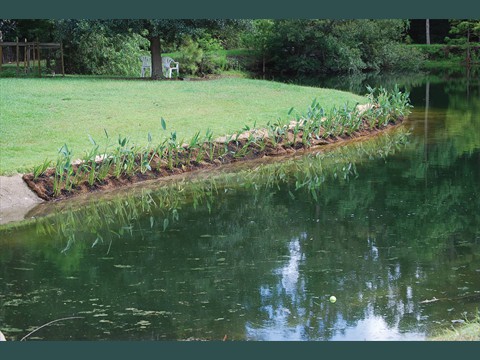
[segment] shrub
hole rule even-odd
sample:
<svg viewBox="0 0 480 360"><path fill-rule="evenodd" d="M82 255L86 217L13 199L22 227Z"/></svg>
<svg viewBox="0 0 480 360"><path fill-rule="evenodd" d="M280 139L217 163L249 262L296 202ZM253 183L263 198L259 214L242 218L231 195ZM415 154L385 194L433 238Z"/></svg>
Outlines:
<svg viewBox="0 0 480 360"><path fill-rule="evenodd" d="M140 70L139 56L143 55L148 55L148 52L141 52L140 45L147 40L136 34L128 35L116 35L109 37L104 34L95 32L90 34L86 34L80 39L78 55L81 54L83 65L85 69L84 73L96 75L111 75L134 76L139 76Z"/></svg>
<svg viewBox="0 0 480 360"><path fill-rule="evenodd" d="M416 71L420 69L424 63L426 58L424 54L419 50L413 47L394 43L390 43L384 46L381 56L382 60L382 68L390 70L394 69L399 70L411 70Z"/></svg>
<svg viewBox="0 0 480 360"><path fill-rule="evenodd" d="M182 65L183 73L191 75L198 75L203 76L209 74L215 74L228 69L230 64L225 54L220 42L209 35L205 35L195 40L190 37L186 37L182 45L179 49L180 55L179 60Z"/></svg>
<svg viewBox="0 0 480 360"><path fill-rule="evenodd" d="M135 34L112 34L104 27L98 23L94 23L84 20L59 20L57 24L57 29L56 40L61 41L64 45L65 68L67 73L76 74L101 75L139 76L141 63L139 61L139 56L144 55L149 55L148 51L141 49L148 49L148 41L139 35Z"/></svg>
<svg viewBox="0 0 480 360"><path fill-rule="evenodd" d="M189 37L184 40L183 45L179 49L180 55L178 59L181 65L181 72L191 75L198 73L199 65L202 61L203 57L203 50L200 48L198 43L194 41Z"/></svg>
<svg viewBox="0 0 480 360"><path fill-rule="evenodd" d="M363 71L375 71L394 66L409 67L421 63L423 58L420 52L414 52L408 53L401 45L408 25L407 21L400 19L371 20L365 19L341 20L320 20L298 19L296 20L275 20L269 24L268 31L262 32L257 42L252 42L261 56L266 55L268 68L273 72L296 75L332 72L355 73ZM265 52L261 51L264 46Z"/></svg>

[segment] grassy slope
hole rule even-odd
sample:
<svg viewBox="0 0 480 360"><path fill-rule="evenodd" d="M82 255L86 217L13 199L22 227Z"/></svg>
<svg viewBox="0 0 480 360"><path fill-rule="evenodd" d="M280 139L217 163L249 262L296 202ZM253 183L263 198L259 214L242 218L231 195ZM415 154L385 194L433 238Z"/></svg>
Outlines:
<svg viewBox="0 0 480 360"><path fill-rule="evenodd" d="M66 142L77 158L92 146L88 137L89 133L99 144L106 141L104 128L115 142L119 135L130 137L132 143L144 145L147 141L147 134L151 132L154 143L176 129L179 139L188 139L197 131L204 133L207 128L212 129L216 137L239 130L245 125L263 126L269 121L287 118L287 112L292 107L303 113L315 96L325 108L346 103L365 102L364 98L348 93L325 89L296 86L258 80L228 78L209 81L152 81L79 78L61 78L29 79L0 79L0 175L29 171L47 158L55 161L58 149ZM160 124L161 116L167 121L167 131L163 131Z"/></svg>

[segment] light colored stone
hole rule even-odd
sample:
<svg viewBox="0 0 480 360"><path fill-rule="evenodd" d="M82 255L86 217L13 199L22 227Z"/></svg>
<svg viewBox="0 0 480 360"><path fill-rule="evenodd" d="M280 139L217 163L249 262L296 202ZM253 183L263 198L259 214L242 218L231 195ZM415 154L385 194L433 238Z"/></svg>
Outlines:
<svg viewBox="0 0 480 360"><path fill-rule="evenodd" d="M25 219L25 215L33 208L44 201L35 194L22 179L22 175L17 174L12 176L0 176L0 224L3 224L14 221L19 221Z"/></svg>

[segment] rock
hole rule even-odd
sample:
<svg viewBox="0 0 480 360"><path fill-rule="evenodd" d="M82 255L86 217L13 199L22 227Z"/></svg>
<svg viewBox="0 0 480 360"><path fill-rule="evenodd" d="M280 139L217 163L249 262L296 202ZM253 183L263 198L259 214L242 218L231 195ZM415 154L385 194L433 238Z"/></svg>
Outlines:
<svg viewBox="0 0 480 360"><path fill-rule="evenodd" d="M22 178L22 175L17 174L12 176L0 176L0 224L4 224L13 221L19 221L24 219L26 214L34 207L43 202L27 185Z"/></svg>

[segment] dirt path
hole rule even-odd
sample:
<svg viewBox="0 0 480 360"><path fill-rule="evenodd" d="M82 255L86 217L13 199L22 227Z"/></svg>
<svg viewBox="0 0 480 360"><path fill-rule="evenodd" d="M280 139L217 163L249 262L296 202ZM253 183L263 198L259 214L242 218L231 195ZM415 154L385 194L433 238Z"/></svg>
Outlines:
<svg viewBox="0 0 480 360"><path fill-rule="evenodd" d="M0 176L0 224L4 224L10 222L23 220L28 211L40 203L45 201L41 199L32 191L29 188L23 180L21 174L11 176Z"/></svg>

